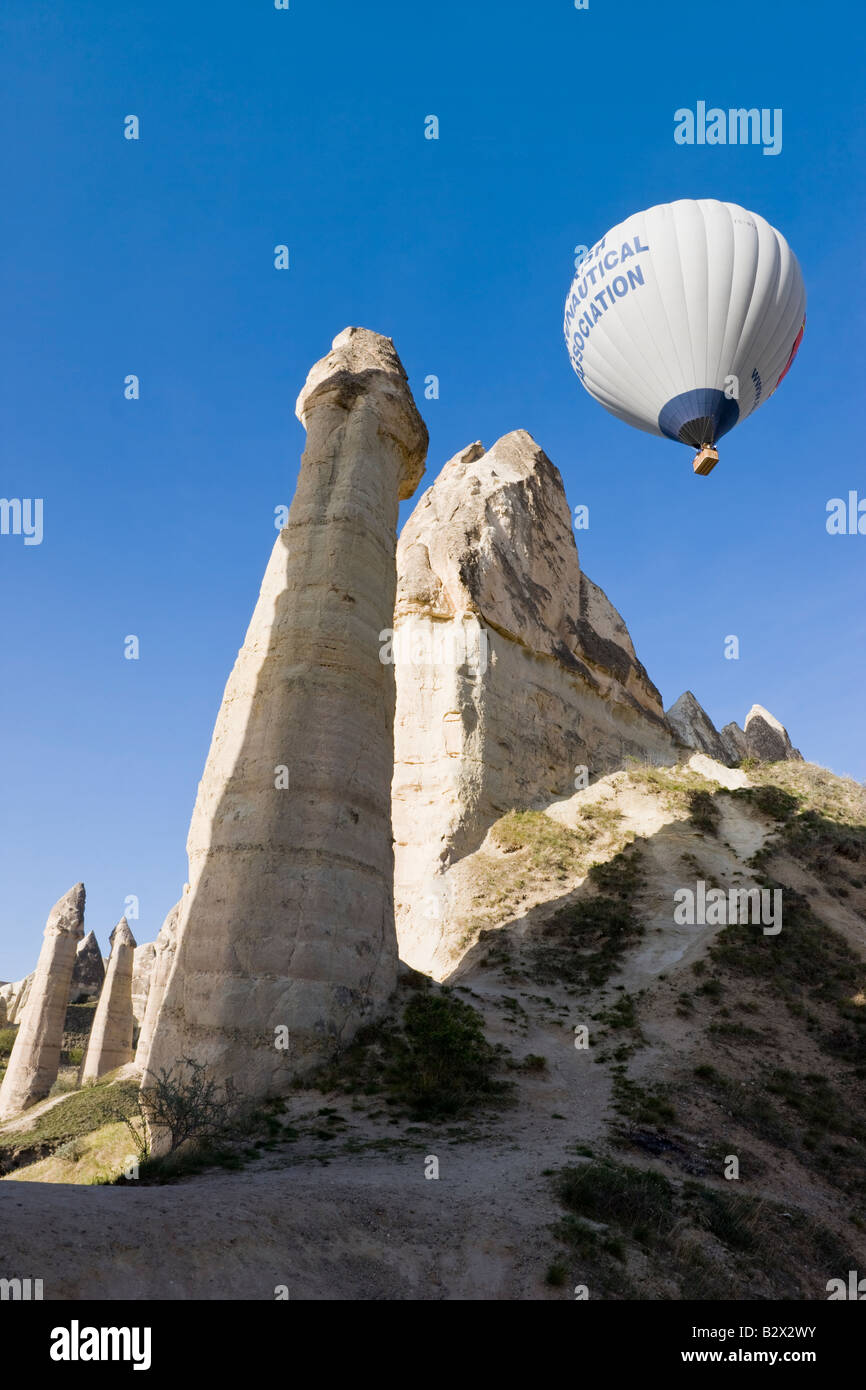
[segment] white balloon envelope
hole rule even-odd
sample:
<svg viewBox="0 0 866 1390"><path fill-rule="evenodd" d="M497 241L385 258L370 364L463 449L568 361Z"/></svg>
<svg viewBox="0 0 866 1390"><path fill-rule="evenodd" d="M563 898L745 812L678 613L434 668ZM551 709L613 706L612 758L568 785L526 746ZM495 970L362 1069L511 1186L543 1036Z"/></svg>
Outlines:
<svg viewBox="0 0 866 1390"><path fill-rule="evenodd" d="M708 473L717 461L716 442L770 397L790 367L805 329L806 294L799 265L785 238L762 217L731 203L702 198L658 205L627 218L596 243L579 266L565 305L565 338L572 364L585 389L611 413L636 428L698 448L694 471Z"/></svg>

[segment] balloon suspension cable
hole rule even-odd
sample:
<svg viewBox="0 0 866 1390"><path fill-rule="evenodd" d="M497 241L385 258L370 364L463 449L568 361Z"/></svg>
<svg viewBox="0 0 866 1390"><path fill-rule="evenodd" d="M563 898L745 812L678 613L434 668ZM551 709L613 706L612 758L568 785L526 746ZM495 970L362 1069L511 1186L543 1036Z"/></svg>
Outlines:
<svg viewBox="0 0 866 1390"><path fill-rule="evenodd" d="M718 462L719 458L718 452L712 444L702 443L700 450L696 453L693 463L694 474L705 476L709 474Z"/></svg>

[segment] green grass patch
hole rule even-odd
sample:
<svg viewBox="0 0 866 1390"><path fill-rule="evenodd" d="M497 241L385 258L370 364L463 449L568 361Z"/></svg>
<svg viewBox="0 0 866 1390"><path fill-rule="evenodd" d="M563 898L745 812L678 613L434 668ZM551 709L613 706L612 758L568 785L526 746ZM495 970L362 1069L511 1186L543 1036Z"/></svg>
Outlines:
<svg viewBox="0 0 866 1390"><path fill-rule="evenodd" d="M536 983L558 983L594 987L604 983L630 946L643 935L644 929L632 903L644 880L641 852L637 847L631 846L606 862L593 865L588 874L588 888L575 901L560 908L540 925L538 942L530 949L527 970Z"/></svg>
<svg viewBox="0 0 866 1390"><path fill-rule="evenodd" d="M644 1086L629 1078L621 1071L615 1073L613 1079L613 1106L619 1115L637 1124L662 1128L676 1119L676 1110L669 1098L669 1089L663 1082Z"/></svg>
<svg viewBox="0 0 866 1390"><path fill-rule="evenodd" d="M746 788L738 788L729 793L733 798L748 805L764 817L783 824L789 822L799 809L800 797L772 783Z"/></svg>
<svg viewBox="0 0 866 1390"><path fill-rule="evenodd" d="M689 813L689 821L693 828L704 834L717 835L720 821L720 811L714 797L709 791L702 789L692 789L687 794L687 802Z"/></svg>
<svg viewBox="0 0 866 1390"><path fill-rule="evenodd" d="M510 855L522 851L524 860L531 868L555 877L564 877L580 865L581 841L577 835L542 812L512 810L496 822L490 831L492 841L503 854Z"/></svg>
<svg viewBox="0 0 866 1390"><path fill-rule="evenodd" d="M580 1260L578 1277L589 1286L591 1296L671 1297L676 1299L787 1298L799 1299L825 1297L826 1279L856 1265L853 1255L832 1232L788 1201L783 1205L730 1189L719 1189L689 1180L677 1185L658 1172L603 1159L563 1170L553 1178L554 1189L566 1215L554 1229L557 1237ZM632 1262L639 1254L638 1270L645 1271L649 1254L650 1277L663 1283L653 1294L633 1283Z"/></svg>
<svg viewBox="0 0 866 1390"><path fill-rule="evenodd" d="M116 1121L124 1114L131 1116L136 1110L138 1086L134 1081L100 1082L76 1092L41 1114L30 1128L0 1134L0 1165L6 1172L17 1166L20 1158L29 1155L41 1158L49 1155L62 1144L83 1137Z"/></svg>

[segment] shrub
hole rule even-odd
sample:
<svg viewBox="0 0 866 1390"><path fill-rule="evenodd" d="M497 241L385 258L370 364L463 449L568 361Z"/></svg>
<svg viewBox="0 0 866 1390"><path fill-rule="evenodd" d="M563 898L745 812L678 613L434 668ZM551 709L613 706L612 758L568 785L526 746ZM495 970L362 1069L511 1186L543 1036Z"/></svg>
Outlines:
<svg viewBox="0 0 866 1390"><path fill-rule="evenodd" d="M747 802L753 806L764 816L781 823L788 823L798 810L800 802L798 797L771 783L751 787L736 789L731 795Z"/></svg>
<svg viewBox="0 0 866 1390"><path fill-rule="evenodd" d="M229 1079L222 1088L216 1080L208 1076L206 1065L186 1056L180 1060L179 1067L186 1070L187 1075L163 1068L154 1083L139 1092L136 1117L121 1113L116 1116L126 1123L141 1158L146 1159L150 1154L149 1132L165 1131L169 1137L168 1154L173 1154L185 1144L206 1145L227 1137L236 1130L240 1098Z"/></svg>
<svg viewBox="0 0 866 1390"><path fill-rule="evenodd" d="M384 1077L396 1098L406 1104L416 1118L453 1115L470 1108L472 1104L502 1092L503 1086L492 1077L499 1061L496 1051L486 1040L480 1015L469 1005L445 993L418 995L406 1006L403 1016L403 1033L392 1039L392 1055Z"/></svg>

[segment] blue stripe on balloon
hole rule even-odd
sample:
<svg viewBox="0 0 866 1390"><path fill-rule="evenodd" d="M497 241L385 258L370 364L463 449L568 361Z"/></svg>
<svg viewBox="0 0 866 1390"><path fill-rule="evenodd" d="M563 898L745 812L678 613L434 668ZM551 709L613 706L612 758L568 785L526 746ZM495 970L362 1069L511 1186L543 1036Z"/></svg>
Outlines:
<svg viewBox="0 0 866 1390"><path fill-rule="evenodd" d="M739 417L739 408L736 400L728 398L721 390L714 388L697 388L680 394L670 399L662 408L658 417L658 425L662 433L673 440L679 441L681 430L690 422L705 419L713 421L713 440L699 440L698 443L715 442L734 427Z"/></svg>

